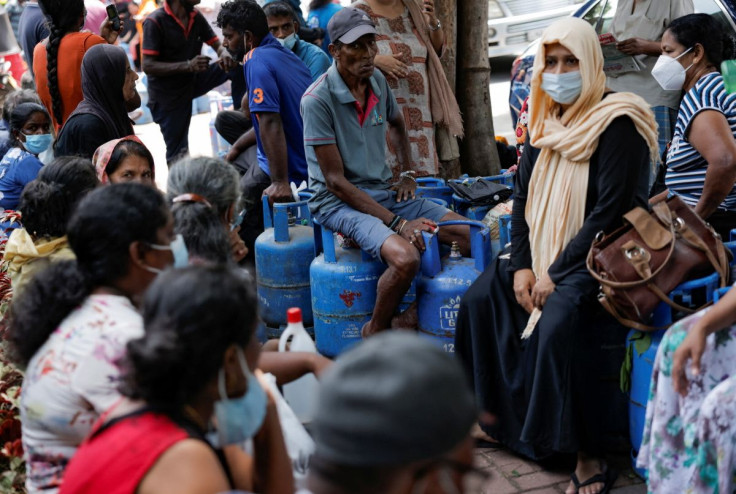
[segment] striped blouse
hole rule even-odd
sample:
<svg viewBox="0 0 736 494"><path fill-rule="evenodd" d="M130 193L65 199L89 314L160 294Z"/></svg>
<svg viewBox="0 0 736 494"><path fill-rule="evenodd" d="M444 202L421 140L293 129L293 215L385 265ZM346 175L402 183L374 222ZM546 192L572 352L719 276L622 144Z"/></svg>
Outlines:
<svg viewBox="0 0 736 494"><path fill-rule="evenodd" d="M708 163L687 139L691 123L696 115L705 110L713 110L724 114L735 137L736 135L736 94L730 94L726 92L721 74L714 72L701 77L692 89L685 94L679 109L674 135L667 156L667 172L665 182L667 187L673 192L678 194L690 206L695 207L702 194ZM718 208L736 212L736 187L734 187Z"/></svg>

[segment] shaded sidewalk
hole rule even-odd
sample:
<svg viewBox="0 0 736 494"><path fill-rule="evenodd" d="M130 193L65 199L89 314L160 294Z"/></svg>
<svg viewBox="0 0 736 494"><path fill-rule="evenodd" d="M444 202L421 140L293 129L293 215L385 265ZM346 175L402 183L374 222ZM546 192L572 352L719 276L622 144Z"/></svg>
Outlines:
<svg viewBox="0 0 736 494"><path fill-rule="evenodd" d="M571 470L559 468L545 470L542 466L532 461L518 457L506 450L477 448L475 452L475 462L477 467L491 473L492 477L482 494L503 494L536 493L563 494L569 483ZM630 459L626 456L619 454L608 457L609 464L619 472L619 476L614 487L611 492L617 494L643 494L647 492L645 483L632 471Z"/></svg>

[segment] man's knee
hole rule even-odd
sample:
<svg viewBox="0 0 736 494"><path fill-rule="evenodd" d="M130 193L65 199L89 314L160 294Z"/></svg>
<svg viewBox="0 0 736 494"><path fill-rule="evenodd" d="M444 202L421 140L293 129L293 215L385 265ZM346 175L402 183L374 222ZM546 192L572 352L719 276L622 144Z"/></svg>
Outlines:
<svg viewBox="0 0 736 494"><path fill-rule="evenodd" d="M227 111L221 111L217 113L214 124L216 131L221 135L223 134L227 127L229 116L227 115Z"/></svg>
<svg viewBox="0 0 736 494"><path fill-rule="evenodd" d="M418 271L421 262L420 255L417 248L397 236L393 236L388 238L381 250L382 257L387 264L397 270L404 277L414 277Z"/></svg>

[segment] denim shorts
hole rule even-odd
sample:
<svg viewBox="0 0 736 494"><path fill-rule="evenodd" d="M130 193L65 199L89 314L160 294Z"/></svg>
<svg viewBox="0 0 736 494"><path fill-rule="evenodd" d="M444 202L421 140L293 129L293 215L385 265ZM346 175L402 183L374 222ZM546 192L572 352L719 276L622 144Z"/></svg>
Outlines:
<svg viewBox="0 0 736 494"><path fill-rule="evenodd" d="M388 228L379 218L357 211L345 203L341 204L327 211L320 211L315 215L320 224L335 232L339 232L351 238L366 252L381 260L380 252L382 245L395 232ZM396 192L391 190L379 190L361 189L380 205L394 213L408 220L423 217L438 223L450 210L434 202L423 199L412 199L398 203L396 201Z"/></svg>

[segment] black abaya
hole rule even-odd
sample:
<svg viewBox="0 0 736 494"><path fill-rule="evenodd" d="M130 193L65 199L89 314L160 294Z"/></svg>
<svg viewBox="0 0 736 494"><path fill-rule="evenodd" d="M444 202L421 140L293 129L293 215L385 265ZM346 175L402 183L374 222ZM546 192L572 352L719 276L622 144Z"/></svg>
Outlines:
<svg viewBox="0 0 736 494"><path fill-rule="evenodd" d="M647 147L629 118L623 116L613 121L600 138L598 149L591 159L586 204L586 218L581 229L548 271L556 287L545 303L541 317L531 338L521 341L520 336L530 316L516 301L513 289L513 277L516 270L532 268L527 226L524 216L529 178L539 151L528 145L516 176L510 259L500 256L472 285L461 301L456 336L456 349L468 371L480 406L495 416L496 424L484 430L517 453L539 460L554 453L574 453L581 451L595 455L601 454L603 422L614 396L611 386L602 386L600 379L611 358L620 358L620 352L612 356L604 342L611 341L623 343L627 331L605 313L596 300L598 286L584 267L585 256L596 232L611 231L620 225L622 215L637 205L645 205L649 176L649 159Z"/></svg>

